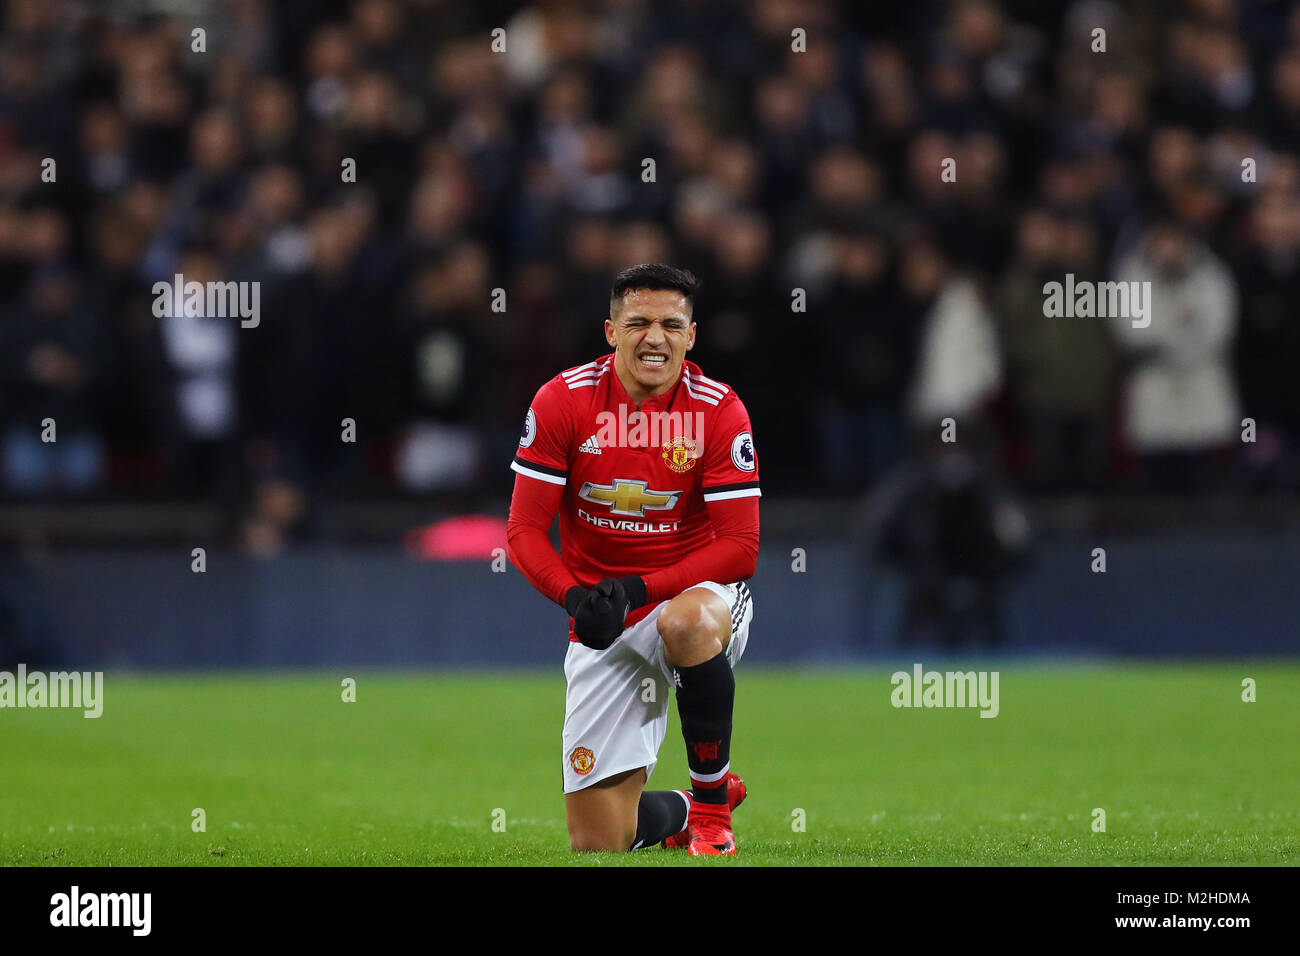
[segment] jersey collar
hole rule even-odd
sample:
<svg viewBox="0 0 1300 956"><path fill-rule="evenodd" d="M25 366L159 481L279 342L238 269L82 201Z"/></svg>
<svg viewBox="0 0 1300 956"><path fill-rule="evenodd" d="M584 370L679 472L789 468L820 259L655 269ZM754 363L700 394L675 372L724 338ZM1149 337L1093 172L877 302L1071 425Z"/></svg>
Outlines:
<svg viewBox="0 0 1300 956"><path fill-rule="evenodd" d="M647 398L640 406L640 411L647 412L666 407L671 407L673 400L687 370L687 362L683 360L678 377L671 388L664 393ZM616 401L623 402L630 406L634 405L617 372L614 357L611 353L609 360L611 367L609 373L613 395Z"/></svg>

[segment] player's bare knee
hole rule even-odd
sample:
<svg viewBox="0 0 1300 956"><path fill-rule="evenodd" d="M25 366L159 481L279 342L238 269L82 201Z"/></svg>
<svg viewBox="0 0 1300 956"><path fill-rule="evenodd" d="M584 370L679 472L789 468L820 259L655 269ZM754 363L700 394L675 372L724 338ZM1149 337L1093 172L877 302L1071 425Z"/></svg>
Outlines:
<svg viewBox="0 0 1300 956"><path fill-rule="evenodd" d="M729 612L724 602L709 590L694 590L675 597L658 616L658 628L669 661L679 666L703 662L723 649L729 636L730 624Z"/></svg>

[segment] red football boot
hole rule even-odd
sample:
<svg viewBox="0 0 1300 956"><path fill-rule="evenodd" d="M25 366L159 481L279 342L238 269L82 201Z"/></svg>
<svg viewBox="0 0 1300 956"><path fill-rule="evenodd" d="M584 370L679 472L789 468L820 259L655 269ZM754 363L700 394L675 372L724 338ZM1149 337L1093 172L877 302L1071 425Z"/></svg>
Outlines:
<svg viewBox="0 0 1300 956"><path fill-rule="evenodd" d="M727 802L728 810L732 811L742 803L746 796L747 791L743 780L734 773L728 772L726 776ZM690 820L688 815L688 827L678 833L663 840L661 846L666 849L686 849L690 843L689 826ZM694 813L694 807L703 805L691 801L691 813ZM686 791L688 799L690 794Z"/></svg>
<svg viewBox="0 0 1300 956"><path fill-rule="evenodd" d="M692 856L727 855L735 855L737 851L732 826L730 808L722 805L704 804L693 801L690 813L688 854Z"/></svg>

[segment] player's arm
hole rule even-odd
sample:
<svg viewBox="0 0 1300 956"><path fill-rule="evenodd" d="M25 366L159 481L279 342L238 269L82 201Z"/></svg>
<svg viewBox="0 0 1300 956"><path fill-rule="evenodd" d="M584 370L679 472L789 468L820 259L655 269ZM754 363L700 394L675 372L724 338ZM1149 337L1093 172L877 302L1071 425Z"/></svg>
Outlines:
<svg viewBox="0 0 1300 956"><path fill-rule="evenodd" d="M507 555L538 591L563 607L573 619L573 631L585 645L594 649L603 649L609 646L621 632L628 609L628 600L624 592L615 592L613 583L608 579L590 590L579 584L550 543L548 531L562 500L564 486L530 476L521 469L515 483L507 529ZM639 584L632 587L633 593L644 595L644 589ZM637 599L637 606L645 602L642 596Z"/></svg>
<svg viewBox="0 0 1300 956"><path fill-rule="evenodd" d="M571 419L562 382L552 381L539 390L527 414L517 453L511 467L516 473L507 526L507 554L510 560L539 592L573 614L577 602L585 593L550 542L549 530L561 504L568 475L568 452L570 445Z"/></svg>
<svg viewBox="0 0 1300 956"><path fill-rule="evenodd" d="M573 589L583 590L550 542L548 533L563 496L563 487L546 484L521 474L516 476L507 525L507 554L511 562L541 594L573 613L566 600Z"/></svg>
<svg viewBox="0 0 1300 956"><path fill-rule="evenodd" d="M750 578L755 573L759 543L759 519L758 488L756 482L752 489L745 489L745 497L707 501L708 512L716 534L713 541L689 554L672 566L645 575L645 604L668 599L693 586L705 581L729 583Z"/></svg>

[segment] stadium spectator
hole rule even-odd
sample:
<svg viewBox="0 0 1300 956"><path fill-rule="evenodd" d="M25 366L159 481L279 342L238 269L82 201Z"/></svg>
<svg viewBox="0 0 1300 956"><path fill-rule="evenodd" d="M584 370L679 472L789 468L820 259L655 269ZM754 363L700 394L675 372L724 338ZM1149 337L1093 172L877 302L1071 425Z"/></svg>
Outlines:
<svg viewBox="0 0 1300 956"><path fill-rule="evenodd" d="M239 318L190 314L183 307L178 313L171 292L163 293L163 314L158 323L166 369L168 397L167 418L171 465L178 488L189 494L231 498L237 481L238 451L234 443L237 424L237 344ZM219 263L212 250L193 245L182 252L176 262L177 271L189 282L206 283L221 279Z"/></svg>
<svg viewBox="0 0 1300 956"><path fill-rule="evenodd" d="M1000 284L998 311L1001 322L1001 338L1008 365L1007 375L1015 411L1024 428L1031 459L1027 477L1033 490L1055 492L1076 488L1099 491L1104 471L1115 362L1113 341L1104 319L1045 317L1043 287L1071 273L1080 281L1097 281L1103 277L1095 228L1085 219L1040 208L1028 211L1020 219L1016 256Z"/></svg>
<svg viewBox="0 0 1300 956"><path fill-rule="evenodd" d="M1002 382L1002 358L993 321L977 284L969 277L953 270L939 246L928 238L916 238L904 246L900 268L905 307L916 319L921 335L915 376L910 387L908 414L912 425L926 432L938 428L943 417L968 422L977 419Z"/></svg>
<svg viewBox="0 0 1300 956"><path fill-rule="evenodd" d="M1238 321L1238 295L1235 281L1224 263L1180 224L1165 220L1144 233L1135 249L1116 265L1114 279L1148 283L1149 324L1124 317L1107 319L1120 345L1133 359L1123 382L1122 413L1124 437L1146 461L1157 488L1174 491L1201 490L1214 474L1213 452L1239 439L1241 413L1231 364L1232 344Z"/></svg>
<svg viewBox="0 0 1300 956"><path fill-rule="evenodd" d="M98 324L80 304L76 279L61 267L45 266L34 276L24 305L8 316L0 330L0 357L6 405L3 457L5 482L10 490L25 495L89 491L101 481L104 465L103 442L94 425L92 410L100 373Z"/></svg>
<svg viewBox="0 0 1300 956"><path fill-rule="evenodd" d="M1256 441L1245 449L1250 470L1272 476L1265 483L1294 487L1300 455L1300 377L1295 374L1294 356L1300 355L1300 327L1294 320L1295 303L1300 302L1300 196L1267 192L1252 204L1243 237L1235 259L1242 297L1241 324L1236 343L1234 370L1242 391L1243 414L1257 421Z"/></svg>
<svg viewBox="0 0 1300 956"><path fill-rule="evenodd" d="M863 488L897 460L903 434L905 389L912 378L916 357L919 324L901 302L894 265L884 234L871 230L839 232L834 239L834 271L827 301L818 310L826 317L815 325L819 330L815 377L821 384L816 410L823 470L838 491Z"/></svg>

